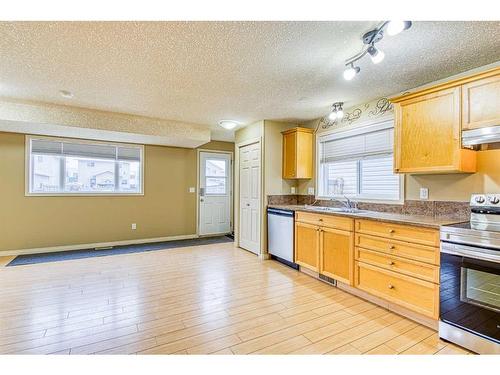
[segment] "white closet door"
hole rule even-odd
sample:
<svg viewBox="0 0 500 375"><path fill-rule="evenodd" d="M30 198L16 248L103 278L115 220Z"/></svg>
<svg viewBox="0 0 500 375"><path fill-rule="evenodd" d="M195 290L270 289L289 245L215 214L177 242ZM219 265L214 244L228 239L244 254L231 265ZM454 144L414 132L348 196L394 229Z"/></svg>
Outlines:
<svg viewBox="0 0 500 375"><path fill-rule="evenodd" d="M261 205L260 199L261 177L261 160L260 143L256 143L240 148L240 164L239 168L240 182L240 221L239 246L243 248L260 255L260 239Z"/></svg>

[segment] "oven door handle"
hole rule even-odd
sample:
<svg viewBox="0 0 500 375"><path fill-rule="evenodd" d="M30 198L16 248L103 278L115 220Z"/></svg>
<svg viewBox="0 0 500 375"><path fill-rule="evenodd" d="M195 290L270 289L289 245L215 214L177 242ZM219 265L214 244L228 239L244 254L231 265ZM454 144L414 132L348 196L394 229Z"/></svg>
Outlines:
<svg viewBox="0 0 500 375"><path fill-rule="evenodd" d="M441 242L441 252L447 254L461 256L473 259L477 259L487 261L491 261L496 263L500 263L500 256L499 251L483 249L481 248L478 252L478 249L473 247L455 244L445 242Z"/></svg>

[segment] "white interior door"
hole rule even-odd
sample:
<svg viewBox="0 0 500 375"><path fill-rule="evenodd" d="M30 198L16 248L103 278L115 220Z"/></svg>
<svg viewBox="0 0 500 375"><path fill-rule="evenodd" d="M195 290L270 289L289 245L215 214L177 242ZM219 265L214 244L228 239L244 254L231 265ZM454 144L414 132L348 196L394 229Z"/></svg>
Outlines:
<svg viewBox="0 0 500 375"><path fill-rule="evenodd" d="M261 159L260 142L241 147L239 152L240 160L239 172L240 180L240 217L239 246L260 255L260 240L261 204L260 200L261 178Z"/></svg>
<svg viewBox="0 0 500 375"><path fill-rule="evenodd" d="M219 234L223 234L231 232L231 176L231 155L224 153L200 152L200 158L199 179L200 183L199 190L199 235Z"/></svg>

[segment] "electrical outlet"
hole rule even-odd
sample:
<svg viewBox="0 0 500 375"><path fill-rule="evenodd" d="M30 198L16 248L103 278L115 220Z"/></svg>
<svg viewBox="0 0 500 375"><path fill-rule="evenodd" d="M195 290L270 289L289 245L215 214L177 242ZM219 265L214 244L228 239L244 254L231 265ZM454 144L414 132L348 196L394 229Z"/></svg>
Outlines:
<svg viewBox="0 0 500 375"><path fill-rule="evenodd" d="M196 190L195 187L189 187L189 193L195 193Z"/></svg>
<svg viewBox="0 0 500 375"><path fill-rule="evenodd" d="M308 195L314 195L314 187L308 187Z"/></svg>
<svg viewBox="0 0 500 375"><path fill-rule="evenodd" d="M296 187L291 187L291 194L296 194Z"/></svg>
<svg viewBox="0 0 500 375"><path fill-rule="evenodd" d="M429 189L427 188L420 188L420 198L421 200L425 200L429 198Z"/></svg>
<svg viewBox="0 0 500 375"><path fill-rule="evenodd" d="M131 226L131 228L132 230L136 230L137 228L137 224L136 223L132 223Z"/></svg>

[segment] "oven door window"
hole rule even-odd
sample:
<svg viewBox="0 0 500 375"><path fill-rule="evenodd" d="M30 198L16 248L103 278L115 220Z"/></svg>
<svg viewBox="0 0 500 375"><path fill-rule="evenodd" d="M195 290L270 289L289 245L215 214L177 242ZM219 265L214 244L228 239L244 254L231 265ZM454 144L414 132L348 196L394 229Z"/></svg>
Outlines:
<svg viewBox="0 0 500 375"><path fill-rule="evenodd" d="M472 259L461 256L442 253L441 258L440 291L440 319L446 322L475 333L494 341L500 343L500 264L481 260Z"/></svg>
<svg viewBox="0 0 500 375"><path fill-rule="evenodd" d="M479 306L496 312L500 312L500 275L466 267L467 262L461 269L461 284L460 297L461 301Z"/></svg>

